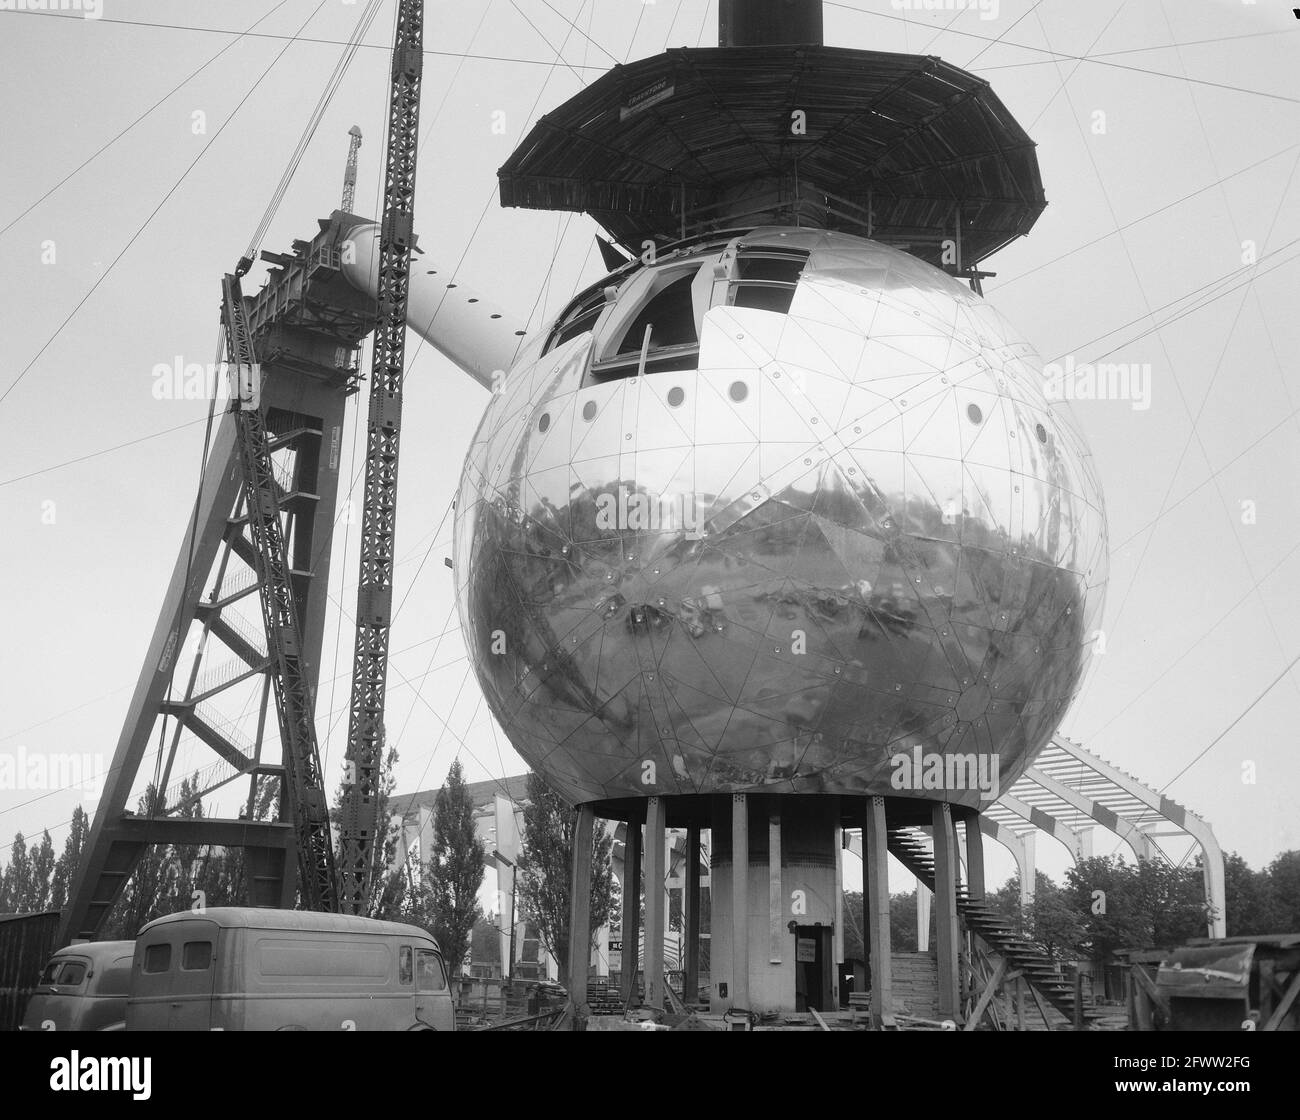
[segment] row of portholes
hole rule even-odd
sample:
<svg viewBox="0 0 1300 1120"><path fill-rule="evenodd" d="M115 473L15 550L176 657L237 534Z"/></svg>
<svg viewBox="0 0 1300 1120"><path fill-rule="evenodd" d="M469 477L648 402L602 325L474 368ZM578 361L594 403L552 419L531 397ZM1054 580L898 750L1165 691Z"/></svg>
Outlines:
<svg viewBox="0 0 1300 1120"><path fill-rule="evenodd" d="M503 317L500 313L491 313L490 318L497 321ZM469 297L467 303L474 304L480 302L477 297ZM457 283L452 282L445 285L449 290L458 287ZM527 332L522 330L518 330L514 332L516 336L524 336ZM426 275L437 275L437 270L427 270Z"/></svg>
<svg viewBox="0 0 1300 1120"><path fill-rule="evenodd" d="M743 402L748 397L748 388L745 382L737 380L729 386L729 397L737 403ZM674 408L680 407L685 401L685 391L680 387L674 387L667 393L667 403ZM597 404L593 401L588 401L583 405L582 416L584 421L589 422L593 421L597 414ZM544 433L549 429L551 418L549 413L544 413L538 420L538 431Z"/></svg>
<svg viewBox="0 0 1300 1120"><path fill-rule="evenodd" d="M732 400L740 402L746 399L748 394L747 385L741 381L736 381L729 387L729 394ZM667 401L670 406L676 408L684 402L685 392L679 387L674 387L667 395ZM979 424L983 419L983 412L976 403L969 403L966 414L972 423ZM587 401L583 408L582 414L584 421L591 422L597 414L597 404L593 401ZM1035 425L1035 433L1040 443L1047 444L1047 430L1041 422ZM549 413L544 413L537 424L539 432L544 433L549 429L551 418Z"/></svg>
<svg viewBox="0 0 1300 1120"><path fill-rule="evenodd" d="M977 425L981 423L984 415L978 405L974 403L970 403L967 408L967 414L970 421ZM1040 443L1046 445L1048 437L1046 428L1042 423L1037 423L1035 427L1035 433Z"/></svg>

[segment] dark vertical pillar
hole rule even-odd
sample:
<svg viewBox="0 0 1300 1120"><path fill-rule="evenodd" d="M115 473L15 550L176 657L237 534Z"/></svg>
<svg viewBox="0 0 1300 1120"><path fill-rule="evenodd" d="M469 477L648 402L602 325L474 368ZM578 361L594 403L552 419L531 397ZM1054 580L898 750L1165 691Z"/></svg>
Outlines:
<svg viewBox="0 0 1300 1120"><path fill-rule="evenodd" d="M958 1019L960 1007L958 949L958 926L956 906L956 869L957 859L949 803L937 802L932 805L932 818L936 885L934 903L936 922L936 946L938 970L938 1009L941 1017Z"/></svg>
<svg viewBox="0 0 1300 1120"><path fill-rule="evenodd" d="M625 1006L632 1006L636 988L636 979L639 967L642 842L641 818L635 810L627 826L624 859L622 939L622 995Z"/></svg>
<svg viewBox="0 0 1300 1120"><path fill-rule="evenodd" d="M730 1006L749 1010L749 847L747 794L732 794L732 948Z"/></svg>
<svg viewBox="0 0 1300 1120"><path fill-rule="evenodd" d="M574 837L567 972L567 988L578 1022L585 1021L587 1014L587 984L590 956L590 928L592 861L592 841L594 825L594 811L590 804L579 805Z"/></svg>
<svg viewBox="0 0 1300 1120"><path fill-rule="evenodd" d="M645 835L645 981L646 1006L658 1010L665 1006L664 978L665 902L665 803L661 797L652 797L648 799Z"/></svg>
<svg viewBox="0 0 1300 1120"><path fill-rule="evenodd" d="M719 0L719 45L723 47L768 45L823 44L823 19L822 0Z"/></svg>
<svg viewBox="0 0 1300 1120"><path fill-rule="evenodd" d="M884 797L874 796L866 799L866 816L863 834L864 882L864 926L870 963L871 991L870 1013L873 1028L878 1029L892 1021L892 952L890 928L890 910L886 811Z"/></svg>
<svg viewBox="0 0 1300 1120"><path fill-rule="evenodd" d="M688 827L687 862L684 896L686 943L686 955L683 996L686 1003L693 1006L698 1000L699 981L701 908L700 885L701 829L699 825L692 825Z"/></svg>
<svg viewBox="0 0 1300 1120"><path fill-rule="evenodd" d="M968 896L972 899L984 899L986 895L984 856L982 838L981 819L978 812L972 811L966 815L964 824L967 861L967 880Z"/></svg>

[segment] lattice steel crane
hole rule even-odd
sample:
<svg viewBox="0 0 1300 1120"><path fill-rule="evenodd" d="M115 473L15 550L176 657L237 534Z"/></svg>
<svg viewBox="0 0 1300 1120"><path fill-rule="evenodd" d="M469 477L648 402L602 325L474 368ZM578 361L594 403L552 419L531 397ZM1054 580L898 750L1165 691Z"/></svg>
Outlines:
<svg viewBox="0 0 1300 1120"><path fill-rule="evenodd" d="M248 861L251 905L292 907L298 877L305 905L322 910L365 911L375 850L377 779L382 754L397 466L422 49L422 2L400 0L392 61L383 217L377 224L337 210L308 241L294 241L292 253L260 253L273 267L261 292L245 298L238 282L251 269L253 248L223 286L222 314L231 365L248 373L261 364L260 406L254 409L254 380L214 433L190 528L177 556L61 922L60 941L96 937L146 849L161 844L242 848ZM345 788L338 838L345 858L338 868L313 720L313 703L322 645L345 404L358 386L358 346L373 327L377 331L370 396L355 672L347 756L352 778ZM506 320L478 298L437 313L416 300L420 331L480 381L507 359L498 353ZM254 739L242 734L227 715L242 689L260 688L263 717L274 693L284 765L262 757L264 719L259 717ZM187 805L245 775L251 779L247 808L236 817L188 816ZM171 788L172 768L183 742L211 750L217 758L194 772L192 785ZM278 778L283 802L267 819L254 814L257 796ZM241 613L250 595L259 596L267 649ZM128 808L152 758L152 802L137 811ZM188 674L176 671L182 658L193 662ZM352 164L360 137L353 129Z"/></svg>
<svg viewBox="0 0 1300 1120"><path fill-rule="evenodd" d="M341 203L340 208L344 211L350 213L354 211L355 197L355 187L357 175L358 152L362 141L362 134L359 126L353 125L349 131L350 141L349 150L345 170Z"/></svg>
<svg viewBox="0 0 1300 1120"><path fill-rule="evenodd" d="M376 836L377 800L385 740L383 725L392 601L398 467L410 261L414 241L413 224L419 108L423 55L423 0L400 0L393 49L378 269L378 320L374 335L368 417L359 578L345 786L340 825L339 903L345 913L364 913L368 902Z"/></svg>
<svg viewBox="0 0 1300 1120"><path fill-rule="evenodd" d="M398 465L410 258L414 240L413 222L422 48L423 0L400 0L392 60L383 214L380 225L377 308L369 399L356 632L345 779L339 826L340 860L336 869L309 694L297 660L298 632L285 568L268 441L256 408L241 403L241 448L248 505L259 562L268 650L276 662L272 674L284 748L289 806L295 827L304 900L309 908L363 914L368 906L377 831L377 797L384 744L383 723L391 616ZM223 308L231 363L252 364L255 358L237 277L228 276L223 287ZM352 127L342 210L351 211L361 132Z"/></svg>

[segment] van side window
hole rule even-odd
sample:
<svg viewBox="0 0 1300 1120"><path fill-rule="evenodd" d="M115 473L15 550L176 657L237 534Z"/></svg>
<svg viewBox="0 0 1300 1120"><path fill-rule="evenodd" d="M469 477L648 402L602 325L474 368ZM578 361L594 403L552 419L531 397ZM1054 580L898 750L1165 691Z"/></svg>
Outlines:
<svg viewBox="0 0 1300 1120"><path fill-rule="evenodd" d="M441 961L437 953L431 950L419 949L417 953L417 990L421 992L431 992L442 991L446 989L446 980Z"/></svg>
<svg viewBox="0 0 1300 1120"><path fill-rule="evenodd" d="M412 963L412 948L409 946L401 946L399 949L399 982L403 984L411 984L413 974Z"/></svg>
<svg viewBox="0 0 1300 1120"><path fill-rule="evenodd" d="M171 945L167 943L146 945L143 966L143 973L160 973L168 971L170 967L170 959Z"/></svg>
<svg viewBox="0 0 1300 1120"><path fill-rule="evenodd" d="M212 942L204 940L184 943L182 950L181 970L205 970L210 966L212 958Z"/></svg>

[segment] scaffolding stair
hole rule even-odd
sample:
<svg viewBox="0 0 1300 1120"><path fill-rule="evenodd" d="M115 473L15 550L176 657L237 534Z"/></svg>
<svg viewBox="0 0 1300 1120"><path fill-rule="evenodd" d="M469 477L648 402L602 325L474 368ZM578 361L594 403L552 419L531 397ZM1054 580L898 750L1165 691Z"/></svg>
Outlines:
<svg viewBox="0 0 1300 1120"><path fill-rule="evenodd" d="M1020 971L1028 983L1071 1023L1074 1019L1075 995L1073 986L1061 977L1048 955L1038 946L1015 930L983 900L970 898L965 887L958 884L956 902L957 910L968 929L979 936L992 951L1004 957L1011 969ZM935 865L933 855L922 833L908 827L888 828L888 849L919 880L931 890L935 890ZM1080 1014L1086 1025L1100 1019L1100 1013L1085 1000Z"/></svg>

